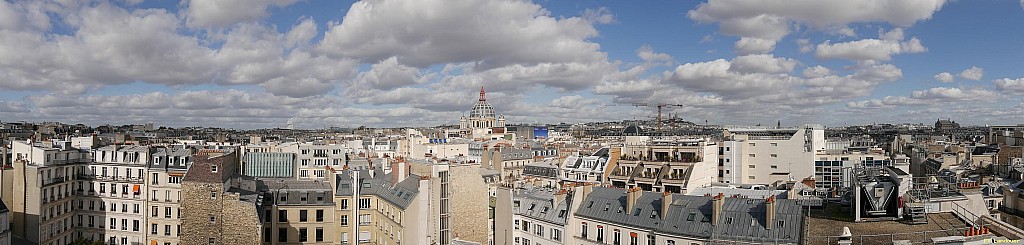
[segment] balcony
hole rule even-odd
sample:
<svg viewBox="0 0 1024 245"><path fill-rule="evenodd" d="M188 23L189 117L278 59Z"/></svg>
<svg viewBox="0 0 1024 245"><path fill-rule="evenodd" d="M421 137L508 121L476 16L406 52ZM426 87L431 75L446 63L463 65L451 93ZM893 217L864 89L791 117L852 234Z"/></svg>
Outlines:
<svg viewBox="0 0 1024 245"><path fill-rule="evenodd" d="M58 184L66 182L66 178L62 177L55 177L57 178L45 179L43 181L42 186L49 186L51 185Z"/></svg>

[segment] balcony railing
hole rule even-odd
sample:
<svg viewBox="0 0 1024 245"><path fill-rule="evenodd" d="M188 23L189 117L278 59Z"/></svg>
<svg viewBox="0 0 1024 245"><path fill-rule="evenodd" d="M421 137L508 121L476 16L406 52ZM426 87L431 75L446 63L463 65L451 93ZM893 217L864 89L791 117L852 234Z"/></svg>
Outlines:
<svg viewBox="0 0 1024 245"><path fill-rule="evenodd" d="M43 186L47 186L55 184L64 183L66 180L66 178L62 177L55 177L57 178L44 179L43 183L42 184Z"/></svg>

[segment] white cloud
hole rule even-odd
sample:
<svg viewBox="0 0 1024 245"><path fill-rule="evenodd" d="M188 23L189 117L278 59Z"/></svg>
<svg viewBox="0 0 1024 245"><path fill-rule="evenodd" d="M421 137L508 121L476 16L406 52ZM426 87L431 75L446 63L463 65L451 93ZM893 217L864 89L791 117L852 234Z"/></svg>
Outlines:
<svg viewBox="0 0 1024 245"><path fill-rule="evenodd" d="M937 103L943 103L984 102L989 102L997 100L1000 96L998 92L977 88L967 89L944 87L936 87L923 90L914 91L908 96L889 96L879 99L874 99L862 101L852 101L845 104L849 108L860 109L883 108L892 108L902 106L914 106L933 105Z"/></svg>
<svg viewBox="0 0 1024 245"><path fill-rule="evenodd" d="M579 17L556 19L539 5L522 1L449 0L412 0L406 1L364 1L353 4L342 23L331 23L319 48L322 52L337 56L355 57L364 62L375 63L386 58L397 57L401 63L416 67L423 67L447 63L480 62L481 67L490 68L513 65L532 66L544 63L591 63L606 59L606 55L599 51L599 45L585 40L598 34L589 21Z"/></svg>
<svg viewBox="0 0 1024 245"><path fill-rule="evenodd" d="M1020 95L1020 94L1024 94L1024 78L1013 79L1007 78L1003 78L1001 79L993 80L998 90L1005 93Z"/></svg>
<svg viewBox="0 0 1024 245"><path fill-rule="evenodd" d="M896 28L888 32L883 32L881 28L879 31L879 37L883 40L900 41L904 40L904 30L901 28Z"/></svg>
<svg viewBox="0 0 1024 245"><path fill-rule="evenodd" d="M936 80L944 83L948 83L954 81L954 77L951 73L947 72L941 72L943 73L936 74L934 77Z"/></svg>
<svg viewBox="0 0 1024 245"><path fill-rule="evenodd" d="M648 45L642 45L637 51L637 56L641 58L645 63L653 65L671 65L673 62L673 57L667 54L654 52L653 48Z"/></svg>
<svg viewBox="0 0 1024 245"><path fill-rule="evenodd" d="M735 36L766 39L776 41L790 33L791 26L802 25L846 36L854 36L853 30L846 26L853 23L884 22L903 27L908 27L921 20L929 19L945 4L947 0L915 0L911 1L891 0L863 1L829 0L775 0L757 1L733 0L710 0L687 13L690 19L705 23L718 23L721 32Z"/></svg>
<svg viewBox="0 0 1024 245"><path fill-rule="evenodd" d="M815 57L821 59L844 59L858 61L864 61L868 60L879 61L886 61L890 60L892 55L903 53L918 53L925 52L927 49L921 45L920 41L916 37L904 42L896 40L867 39L833 44L828 41L817 45L815 52Z"/></svg>
<svg viewBox="0 0 1024 245"><path fill-rule="evenodd" d="M760 54L756 55L738 56L732 60L729 70L741 73L759 73L782 74L791 72L798 63L797 61L792 59L779 57L777 58L770 54Z"/></svg>
<svg viewBox="0 0 1024 245"><path fill-rule="evenodd" d="M832 73L832 72L829 68L818 65L819 66L809 67L803 70L802 75L806 78L818 78L825 77L833 74Z"/></svg>
<svg viewBox="0 0 1024 245"><path fill-rule="evenodd" d="M373 65L370 70L360 74L357 79L358 83L350 85L350 89L354 87L365 87L382 90L389 90L401 87L418 84L420 75L418 69L406 66L398 63L397 58L393 57Z"/></svg>
<svg viewBox="0 0 1024 245"><path fill-rule="evenodd" d="M593 23L603 24L607 24L611 23L615 21L614 15L612 14L610 10L604 7L596 9L587 9L582 13L582 18Z"/></svg>
<svg viewBox="0 0 1024 245"><path fill-rule="evenodd" d="M797 39L796 42L798 46L800 54L801 53L806 53L810 52L814 50L814 45L810 43L810 39Z"/></svg>
<svg viewBox="0 0 1024 245"><path fill-rule="evenodd" d="M964 79L977 81L982 79L984 72L983 68L975 67L977 66L972 66L958 74L958 76Z"/></svg>
<svg viewBox="0 0 1024 245"><path fill-rule="evenodd" d="M739 55L758 54L762 54L770 52L775 48L776 41L768 39L755 38L751 38L743 37L735 43L734 48L734 52Z"/></svg>
<svg viewBox="0 0 1024 245"><path fill-rule="evenodd" d="M212 27L218 27L223 28L241 22L250 21L260 19L270 15L267 11L270 6L282 7L290 5L298 1L296 0L182 0L181 6L184 6L187 24L191 27L201 28Z"/></svg>

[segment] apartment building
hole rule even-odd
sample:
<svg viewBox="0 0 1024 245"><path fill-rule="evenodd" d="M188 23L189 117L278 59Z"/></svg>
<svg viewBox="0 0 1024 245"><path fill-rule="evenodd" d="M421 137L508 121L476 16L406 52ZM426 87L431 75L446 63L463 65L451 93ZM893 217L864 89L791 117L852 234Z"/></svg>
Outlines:
<svg viewBox="0 0 1024 245"><path fill-rule="evenodd" d="M430 244L430 228L428 195L429 191L429 179L399 171L394 171L386 175L378 169L346 170L335 172L335 192L334 199L338 230L336 239L342 244L375 243L380 244ZM395 169L407 169L403 167Z"/></svg>
<svg viewBox="0 0 1024 245"><path fill-rule="evenodd" d="M800 244L803 240L803 217L800 212L800 205L791 200L776 200L773 196L766 199L727 198L723 195L711 196L694 196L665 193L646 192L638 188L629 189L584 186L575 188L572 199L571 208L572 215L568 218L565 236L572 239L565 244L633 244L637 245L716 244Z"/></svg>
<svg viewBox="0 0 1024 245"><path fill-rule="evenodd" d="M267 198L266 202L273 204L264 206L263 234L262 232L263 244L338 244L335 220L335 205L331 186L329 182L317 180L270 179L260 181L260 192L265 194Z"/></svg>
<svg viewBox="0 0 1024 245"><path fill-rule="evenodd" d="M296 153L295 162L297 161L298 179L317 179L324 180L327 176L327 171L325 167L329 166L336 169L339 169L346 165L348 149L345 145L339 144L300 143L292 147L288 147L284 148L284 152Z"/></svg>
<svg viewBox="0 0 1024 245"><path fill-rule="evenodd" d="M565 227L570 211L571 198L567 198L567 191L548 188L526 188L517 189L512 201L512 230L511 234L514 244L538 244L545 245L566 244Z"/></svg>
<svg viewBox="0 0 1024 245"><path fill-rule="evenodd" d="M182 201L181 188L182 180L192 162L193 148L182 146L154 147L151 163L148 167L147 178L146 182L149 194L148 205L149 211L147 216L149 244L164 245L178 245L181 234L181 213L180 202Z"/></svg>
<svg viewBox="0 0 1024 245"><path fill-rule="evenodd" d="M35 142L29 141L11 141L12 168L3 172L4 185L11 189L9 193L2 196L3 202L9 204L8 208L12 211L9 220L13 227L11 235L20 237L26 241L38 244L66 244L76 240L78 236L74 232L76 224L83 224L83 216L75 217L73 209L83 209L84 200L76 197L84 194L83 187L88 183L81 180L79 164L91 161L88 152L72 148L70 142L63 141L55 142Z"/></svg>
<svg viewBox="0 0 1024 245"><path fill-rule="evenodd" d="M561 166L565 182L578 183L600 183L606 179L606 169L609 165L609 161L614 162L618 156L614 154L610 154L613 150L618 152L618 149L607 148L603 148L590 155L584 156L575 155L566 157Z"/></svg>
<svg viewBox="0 0 1024 245"><path fill-rule="evenodd" d="M800 179L814 175L814 162L816 154L825 152L824 128L818 125L807 125L799 128L778 128L728 129L723 132L724 139L720 145L719 154L719 181L723 183L736 184L769 184L792 179Z"/></svg>
<svg viewBox="0 0 1024 245"><path fill-rule="evenodd" d="M611 166L612 170L607 178L607 183L613 186L621 188L629 188L638 187L646 191L680 193L687 193L695 188L706 187L717 181L716 174L718 168L716 164L718 144L708 139L654 138L647 136L626 136L627 139L621 148L621 158Z"/></svg>
<svg viewBox="0 0 1024 245"><path fill-rule="evenodd" d="M90 196L85 196L83 202L88 202L89 208L93 207L93 203L97 204L93 214L82 215L86 219L97 219L99 228L106 226L106 230L93 230L92 234L105 236L101 239L94 239L105 241L109 244L143 244L147 239L145 223L147 216L147 188L145 183L147 166L148 168L151 153L149 146L121 145L110 145L93 150L93 161L84 166L82 178L96 190L96 195Z"/></svg>

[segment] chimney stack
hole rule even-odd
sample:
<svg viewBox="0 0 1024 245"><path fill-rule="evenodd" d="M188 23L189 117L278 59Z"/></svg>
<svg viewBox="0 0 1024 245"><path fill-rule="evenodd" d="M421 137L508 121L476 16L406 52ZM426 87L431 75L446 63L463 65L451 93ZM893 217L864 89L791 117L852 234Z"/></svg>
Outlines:
<svg viewBox="0 0 1024 245"><path fill-rule="evenodd" d="M770 230L771 229L772 229L776 211L775 197L774 195L769 197L768 197L765 203L766 211L766 221L765 228Z"/></svg>
<svg viewBox="0 0 1024 245"><path fill-rule="evenodd" d="M660 215L662 219L666 219L669 207L673 201L673 194L668 192L663 192L663 195L661 209L659 215Z"/></svg>
<svg viewBox="0 0 1024 245"><path fill-rule="evenodd" d="M593 190L592 185L591 185L588 183L582 183L582 197L584 198L589 195L592 191Z"/></svg>
<svg viewBox="0 0 1024 245"><path fill-rule="evenodd" d="M631 213L634 208L635 208L637 200L642 194L643 193L641 188L639 187L635 187L633 188L627 189L627 202L626 213Z"/></svg>
<svg viewBox="0 0 1024 245"><path fill-rule="evenodd" d="M566 200L567 193L568 191L564 189L562 190L560 190L555 193L552 200L552 207L557 207L557 204Z"/></svg>
<svg viewBox="0 0 1024 245"><path fill-rule="evenodd" d="M719 221L719 216L721 215L723 206L725 201L725 197L723 193L719 193L719 194L713 197L713 204L711 222L712 225L717 225Z"/></svg>

